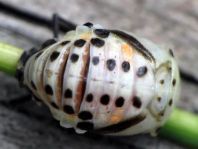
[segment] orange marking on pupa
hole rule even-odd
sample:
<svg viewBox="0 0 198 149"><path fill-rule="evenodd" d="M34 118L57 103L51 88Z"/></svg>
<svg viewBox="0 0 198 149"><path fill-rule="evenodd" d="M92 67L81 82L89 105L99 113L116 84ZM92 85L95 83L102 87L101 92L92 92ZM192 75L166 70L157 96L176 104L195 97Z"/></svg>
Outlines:
<svg viewBox="0 0 198 149"><path fill-rule="evenodd" d="M64 120L65 118L68 122L69 123L75 123L77 116L73 114L69 115L67 114L63 116L65 117Z"/></svg>
<svg viewBox="0 0 198 149"><path fill-rule="evenodd" d="M84 33L80 35L80 38L85 40L89 40L91 37L91 33L87 32L89 33Z"/></svg>
<svg viewBox="0 0 198 149"><path fill-rule="evenodd" d="M110 122L113 124L115 124L121 121L122 121L123 117L123 110L122 109L118 109L114 111L114 113L110 118Z"/></svg>
<svg viewBox="0 0 198 149"><path fill-rule="evenodd" d="M121 47L123 55L123 56L127 58L128 59L130 59L132 56L134 52L132 48L132 46L131 48L128 44L124 43L124 45L123 43Z"/></svg>

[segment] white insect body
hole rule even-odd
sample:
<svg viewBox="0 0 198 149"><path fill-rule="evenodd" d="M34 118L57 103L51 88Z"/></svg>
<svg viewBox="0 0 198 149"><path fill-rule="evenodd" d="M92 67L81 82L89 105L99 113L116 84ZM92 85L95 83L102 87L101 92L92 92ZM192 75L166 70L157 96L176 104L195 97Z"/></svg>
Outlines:
<svg viewBox="0 0 198 149"><path fill-rule="evenodd" d="M93 25L89 23L78 27L74 30L67 33L61 41L50 43L45 43L42 49L30 56L23 65L19 64L19 70L23 72L22 83L28 87L35 96L43 101L49 108L55 118L60 121L61 125L66 128L73 127L79 133L83 133L87 131L92 131L100 133L118 135L132 135L145 132L153 133L157 129L163 125L168 118L173 108L174 103L178 97L179 87L179 71L173 55L172 50L159 48L158 46L145 39L136 37L121 31L115 30L106 30L97 25Z"/></svg>

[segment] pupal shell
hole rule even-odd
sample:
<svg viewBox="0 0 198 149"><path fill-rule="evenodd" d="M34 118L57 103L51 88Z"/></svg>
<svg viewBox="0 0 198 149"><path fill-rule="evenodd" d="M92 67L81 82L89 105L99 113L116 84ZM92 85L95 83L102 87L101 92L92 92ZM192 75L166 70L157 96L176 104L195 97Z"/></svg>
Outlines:
<svg viewBox="0 0 198 149"><path fill-rule="evenodd" d="M23 75L22 83L29 88L36 98L41 99L49 108L55 119L57 119L63 127L69 128L74 127L77 133L83 133L87 131L93 131L98 133L118 135L132 135L145 132L153 133L157 129L163 125L168 118L173 108L174 103L178 97L179 89L179 71L172 50L161 48L150 41L118 30L107 30L98 25L89 26L83 25L77 27L76 30L71 31L66 34L63 39L57 42L49 42L45 43L42 49L30 56L24 64L20 64L18 71L23 71Z"/></svg>

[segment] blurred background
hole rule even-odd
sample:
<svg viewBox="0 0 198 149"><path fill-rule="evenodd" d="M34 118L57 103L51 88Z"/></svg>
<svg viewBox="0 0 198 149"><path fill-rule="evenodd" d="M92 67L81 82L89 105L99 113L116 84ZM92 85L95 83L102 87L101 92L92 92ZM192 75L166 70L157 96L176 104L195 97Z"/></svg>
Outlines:
<svg viewBox="0 0 198 149"><path fill-rule="evenodd" d="M78 24L83 24L86 22L91 22L100 24L104 27L129 31L141 36L149 39L158 44L173 48L180 67L198 78L198 0L192 0L121 0L44 0L0 0L0 2L4 2L15 6L50 18L55 11L62 17ZM20 88L16 80L0 72L0 149L54 149L56 148L61 149L65 148L70 149L91 148L96 149L103 148L107 149L120 148L124 149L133 148L171 149L182 149L186 147L163 138L153 138L148 135L140 135L129 137L113 137L93 135L94 134L79 135L75 134L73 130L63 129L59 125L51 116L47 108L44 106L39 107L32 101L28 100L29 98L26 94L25 90ZM34 46L37 46L47 39L52 38L52 32L48 29L32 23L9 15L0 11L0 40L24 49L29 49ZM182 85L180 101L176 105L191 112L198 113L198 87L183 81Z"/></svg>

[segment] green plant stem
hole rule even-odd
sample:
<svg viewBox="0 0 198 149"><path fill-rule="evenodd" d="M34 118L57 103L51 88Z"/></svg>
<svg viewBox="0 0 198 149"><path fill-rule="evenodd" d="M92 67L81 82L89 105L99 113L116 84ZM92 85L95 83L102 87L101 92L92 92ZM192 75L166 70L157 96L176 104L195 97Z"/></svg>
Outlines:
<svg viewBox="0 0 198 149"><path fill-rule="evenodd" d="M182 144L184 144L192 148L194 148L198 149L198 116L192 113L182 110L175 108L166 124L164 125L160 131L160 135L167 138L174 140Z"/></svg>
<svg viewBox="0 0 198 149"><path fill-rule="evenodd" d="M17 64L21 55L23 51L22 49L3 43L0 42L0 71L2 71L11 75L14 75L16 70Z"/></svg>
<svg viewBox="0 0 198 149"><path fill-rule="evenodd" d="M194 114L175 108L172 113L172 114L167 122L161 130L160 132L160 136L175 140L180 143L183 144L187 145L194 148L198 148L198 116ZM23 50L6 44L4 43L0 43L0 71L13 75L15 74L18 61L23 51Z"/></svg>

